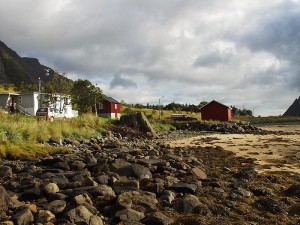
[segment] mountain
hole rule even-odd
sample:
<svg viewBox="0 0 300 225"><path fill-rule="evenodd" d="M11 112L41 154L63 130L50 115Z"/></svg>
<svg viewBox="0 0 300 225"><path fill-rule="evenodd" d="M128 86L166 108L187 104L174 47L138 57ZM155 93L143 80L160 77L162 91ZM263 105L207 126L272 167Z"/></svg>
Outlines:
<svg viewBox="0 0 300 225"><path fill-rule="evenodd" d="M296 98L292 105L291 105L283 115L284 116L300 116L300 97L298 98Z"/></svg>
<svg viewBox="0 0 300 225"><path fill-rule="evenodd" d="M38 84L39 77L44 83L52 79L54 71L50 68L39 63L38 59L25 57L21 57L14 51L8 47L4 43L0 41L0 83L11 83L17 86L22 82L26 84ZM49 70L48 74L46 70Z"/></svg>

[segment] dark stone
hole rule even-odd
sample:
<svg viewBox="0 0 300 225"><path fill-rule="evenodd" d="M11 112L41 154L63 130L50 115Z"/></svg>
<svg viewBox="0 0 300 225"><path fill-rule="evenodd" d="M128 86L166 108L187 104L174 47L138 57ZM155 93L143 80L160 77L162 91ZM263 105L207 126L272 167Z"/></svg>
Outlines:
<svg viewBox="0 0 300 225"><path fill-rule="evenodd" d="M131 128L136 129L145 134L150 134L152 138L158 137L155 131L152 127L148 120L143 112L139 112L137 113L133 113L126 115L122 115L120 119L120 123Z"/></svg>
<svg viewBox="0 0 300 225"><path fill-rule="evenodd" d="M15 225L27 225L31 224L34 220L33 214L32 213L30 209L28 208L26 208L22 210L21 211L14 215L13 215L12 219Z"/></svg>
<svg viewBox="0 0 300 225"><path fill-rule="evenodd" d="M159 212L155 212L146 216L142 221L143 224L148 225L168 225L173 223L174 221L174 220L164 215L163 213Z"/></svg>
<svg viewBox="0 0 300 225"><path fill-rule="evenodd" d="M198 185L187 183L178 183L174 184L171 188L171 189L176 191L177 192L187 193L194 194L196 192L197 186Z"/></svg>
<svg viewBox="0 0 300 225"><path fill-rule="evenodd" d="M41 192L40 188L36 187L35 187L33 188L32 188L23 192L20 197L21 200L24 201L29 201L34 200L40 198L41 194Z"/></svg>
<svg viewBox="0 0 300 225"><path fill-rule="evenodd" d="M133 164L131 167L135 177L138 179L151 178L152 178L152 174L149 169L149 168L146 167L138 164Z"/></svg>
<svg viewBox="0 0 300 225"><path fill-rule="evenodd" d="M181 198L175 203L174 207L178 212L183 213L193 213L195 208L199 205L201 204L201 203L197 197L193 195L188 195Z"/></svg>
<svg viewBox="0 0 300 225"><path fill-rule="evenodd" d="M10 201L10 197L6 190L3 186L0 186L0 220L2 219L6 212L8 208Z"/></svg>
<svg viewBox="0 0 300 225"><path fill-rule="evenodd" d="M110 169L111 167L111 171L116 173L120 175L121 176L132 177L134 174L131 167L131 163L126 162L123 160L116 159L114 163L112 163Z"/></svg>
<svg viewBox="0 0 300 225"><path fill-rule="evenodd" d="M287 211L287 206L282 202L280 202L268 197L264 197L264 198L259 199L255 201L254 206L259 210L265 211L268 212L275 214L279 214L283 213Z"/></svg>
<svg viewBox="0 0 300 225"><path fill-rule="evenodd" d="M0 178L11 178L13 176L13 172L11 167L7 166L0 166Z"/></svg>
<svg viewBox="0 0 300 225"><path fill-rule="evenodd" d="M286 195L289 196L294 196L298 198L300 198L300 184L293 184L295 185L291 185L285 192Z"/></svg>

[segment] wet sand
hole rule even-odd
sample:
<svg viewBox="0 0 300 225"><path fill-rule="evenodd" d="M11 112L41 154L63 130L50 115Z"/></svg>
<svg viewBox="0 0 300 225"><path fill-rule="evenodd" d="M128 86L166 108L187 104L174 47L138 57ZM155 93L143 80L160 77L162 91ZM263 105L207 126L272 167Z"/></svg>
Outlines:
<svg viewBox="0 0 300 225"><path fill-rule="evenodd" d="M267 135L239 134L209 134L182 140L173 141L168 143L172 146L199 146L203 147L210 146L219 146L225 149L233 152L238 156L255 159L256 167L260 172L273 171L283 171L300 174L300 125L270 125L266 126L260 126L261 129L272 131L282 131L285 133L279 133Z"/></svg>

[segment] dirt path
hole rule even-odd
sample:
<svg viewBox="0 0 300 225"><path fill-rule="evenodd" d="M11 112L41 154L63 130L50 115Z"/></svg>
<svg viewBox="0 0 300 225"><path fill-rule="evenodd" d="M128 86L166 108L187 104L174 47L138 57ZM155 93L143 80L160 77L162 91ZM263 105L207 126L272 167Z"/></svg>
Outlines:
<svg viewBox="0 0 300 225"><path fill-rule="evenodd" d="M234 152L238 156L256 158L257 169L262 172L267 171L287 171L291 173L300 173L300 125L274 125L272 126L261 126L262 130L283 131L286 133L284 134L261 135L243 134L210 134L202 136L199 136L188 139L169 142L170 146L195 146L195 145L204 147L207 146L219 146L225 149Z"/></svg>

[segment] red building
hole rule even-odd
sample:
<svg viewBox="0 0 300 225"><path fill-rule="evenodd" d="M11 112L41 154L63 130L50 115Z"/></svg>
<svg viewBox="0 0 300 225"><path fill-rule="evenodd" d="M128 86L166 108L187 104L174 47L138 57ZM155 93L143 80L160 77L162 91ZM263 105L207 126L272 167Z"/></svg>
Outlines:
<svg viewBox="0 0 300 225"><path fill-rule="evenodd" d="M104 96L103 95L103 99L102 103L99 104L97 108L97 115L101 117L104 117L114 119L119 119L121 115L121 104L116 100L110 97Z"/></svg>
<svg viewBox="0 0 300 225"><path fill-rule="evenodd" d="M201 108L201 116L202 120L208 120L227 121L231 121L232 118L231 113L231 108L218 102L214 100L212 101Z"/></svg>

